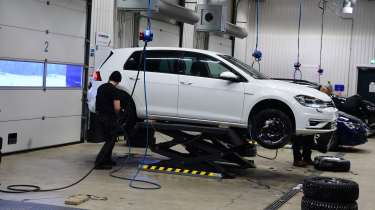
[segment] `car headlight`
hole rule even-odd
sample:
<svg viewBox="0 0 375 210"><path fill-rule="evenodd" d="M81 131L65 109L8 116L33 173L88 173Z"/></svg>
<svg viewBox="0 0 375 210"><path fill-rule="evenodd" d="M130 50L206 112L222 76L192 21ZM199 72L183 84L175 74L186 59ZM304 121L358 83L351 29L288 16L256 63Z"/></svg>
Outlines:
<svg viewBox="0 0 375 210"><path fill-rule="evenodd" d="M345 126L349 128L350 129L358 129L360 125L361 124L350 122L351 121L347 122L344 122Z"/></svg>
<svg viewBox="0 0 375 210"><path fill-rule="evenodd" d="M304 95L298 95L294 97L301 105L313 108L324 108L328 107L331 102L326 102L322 100L318 99L317 98Z"/></svg>

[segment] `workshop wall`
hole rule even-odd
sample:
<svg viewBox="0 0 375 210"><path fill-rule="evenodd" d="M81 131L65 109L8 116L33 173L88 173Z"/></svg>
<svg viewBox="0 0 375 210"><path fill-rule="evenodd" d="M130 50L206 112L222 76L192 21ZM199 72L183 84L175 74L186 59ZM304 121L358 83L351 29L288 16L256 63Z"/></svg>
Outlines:
<svg viewBox="0 0 375 210"><path fill-rule="evenodd" d="M7 153L80 141L80 135L82 107L82 78L84 58L84 51L86 20L86 2L78 0L45 0L41 1L19 0L0 0L0 114L0 136L4 139L3 152Z"/></svg>
<svg viewBox="0 0 375 210"><path fill-rule="evenodd" d="M356 66L362 64L369 64L370 60L374 57L375 40L374 36L375 30L375 2L367 1L358 1L355 10L353 34L352 31L352 20L339 18L333 9L335 5L330 5L330 9L326 11L325 29L323 43L323 55L322 66L325 72L321 79L321 83L325 85L329 79L334 83L346 84L347 92L350 96L356 92ZM273 77L293 78L293 65L296 61L297 51L298 0L269 0L260 2L260 49L263 53L263 58L261 67L261 71ZM301 61L302 65L303 79L318 82L318 74L320 38L321 11L318 7L319 0L312 1L304 1L301 35ZM252 63L252 59L251 55L255 47L255 6L253 1L243 1L243 6L239 8L238 22L247 22L247 26L249 33L246 45L240 40L236 45L236 55L241 59L248 63ZM249 12L248 21L243 21L246 16L246 2L248 3ZM246 51L246 57L241 56Z"/></svg>

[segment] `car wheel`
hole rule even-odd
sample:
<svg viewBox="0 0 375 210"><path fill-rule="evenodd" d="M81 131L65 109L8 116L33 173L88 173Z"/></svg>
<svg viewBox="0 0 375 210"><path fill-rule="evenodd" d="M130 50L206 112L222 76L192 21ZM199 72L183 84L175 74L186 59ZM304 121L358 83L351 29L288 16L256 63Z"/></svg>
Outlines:
<svg viewBox="0 0 375 210"><path fill-rule="evenodd" d="M359 187L357 183L353 181L344 179L329 177L315 177L309 178L304 180L303 186L303 190L305 197L315 200L318 200L328 202L342 202L347 203L356 201L359 197Z"/></svg>
<svg viewBox="0 0 375 210"><path fill-rule="evenodd" d="M314 165L316 169L324 171L341 172L348 172L350 169L350 165L351 167L350 161L343 158L332 156L319 156L314 158Z"/></svg>
<svg viewBox="0 0 375 210"><path fill-rule="evenodd" d="M251 130L250 137L257 141L259 145L260 145L268 149L277 149L281 148L287 144L291 140L293 133L293 128L292 123L289 117L283 112L279 110L273 109L265 109L256 114L251 122L249 126Z"/></svg>
<svg viewBox="0 0 375 210"><path fill-rule="evenodd" d="M301 209L304 210L358 210L358 206L356 202L347 203L343 203L327 202L310 199L306 197L304 197L302 198Z"/></svg>
<svg viewBox="0 0 375 210"><path fill-rule="evenodd" d="M121 107L123 110L119 115L119 121L122 127L125 131L125 132L129 132L134 129L136 123L138 119L137 119L135 103L134 102L128 94L124 92L121 99Z"/></svg>

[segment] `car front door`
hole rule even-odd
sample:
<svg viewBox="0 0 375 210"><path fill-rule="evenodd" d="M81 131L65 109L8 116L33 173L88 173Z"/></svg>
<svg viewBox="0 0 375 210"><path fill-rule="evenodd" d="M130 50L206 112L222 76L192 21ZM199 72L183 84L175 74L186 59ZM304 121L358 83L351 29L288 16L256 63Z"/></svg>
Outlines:
<svg viewBox="0 0 375 210"><path fill-rule="evenodd" d="M129 58L128 62L136 63L136 65L129 65L125 64L125 69L128 71L126 75L131 87L133 86L137 77L137 65L142 69L139 76L134 95L139 103L139 107L136 108L142 115L145 111L145 101L144 90L146 90L147 96L148 113L151 115L175 117L177 116L178 86L178 75L177 73L180 53L177 51L155 50L148 50L146 54L146 86L144 83L143 64L139 65L139 58L142 52L136 52Z"/></svg>
<svg viewBox="0 0 375 210"><path fill-rule="evenodd" d="M232 69L217 59L203 54L191 52L185 52L181 60L181 67L183 73L180 77L178 116L182 118L186 118L199 120L236 123L240 123L243 109L244 93L244 85L241 81L236 82L225 80L220 78L220 74L223 72L228 71L235 73Z"/></svg>

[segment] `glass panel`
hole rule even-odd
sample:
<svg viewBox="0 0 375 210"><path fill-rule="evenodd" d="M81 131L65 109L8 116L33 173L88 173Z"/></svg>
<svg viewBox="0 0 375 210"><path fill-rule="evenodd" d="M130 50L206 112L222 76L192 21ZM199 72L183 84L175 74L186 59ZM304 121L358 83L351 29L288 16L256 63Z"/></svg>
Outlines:
<svg viewBox="0 0 375 210"><path fill-rule="evenodd" d="M226 68L220 61L214 58L200 54L194 53L185 53L184 57L181 60L182 64L182 68L183 68L186 75L205 77L215 78L219 78L219 77L221 73L226 71L230 71L230 69Z"/></svg>
<svg viewBox="0 0 375 210"><path fill-rule="evenodd" d="M83 67L79 65L61 64L47 64L47 69L46 86L49 87L63 87L76 88L81 87L82 83L82 75Z"/></svg>
<svg viewBox="0 0 375 210"><path fill-rule="evenodd" d="M178 72L179 68L178 66L179 62L179 52L171 51L147 51L146 70L146 71L164 73L169 73L174 74Z"/></svg>
<svg viewBox="0 0 375 210"><path fill-rule="evenodd" d="M218 55L223 58L227 61L239 68L252 77L256 79L269 79L269 77L268 77L260 72L259 72L252 67L245 63L237 59L230 56L224 55Z"/></svg>
<svg viewBox="0 0 375 210"><path fill-rule="evenodd" d="M206 62L210 71L210 77L215 78L219 78L221 73L225 72L226 71L230 71L230 70L226 68L226 67L222 65L220 61L215 61L211 59L208 59L203 62Z"/></svg>
<svg viewBox="0 0 375 210"><path fill-rule="evenodd" d="M0 60L0 86L7 86L18 87L16 86L25 87L43 87L43 80L44 64L35 62L16 61L4 60Z"/></svg>

